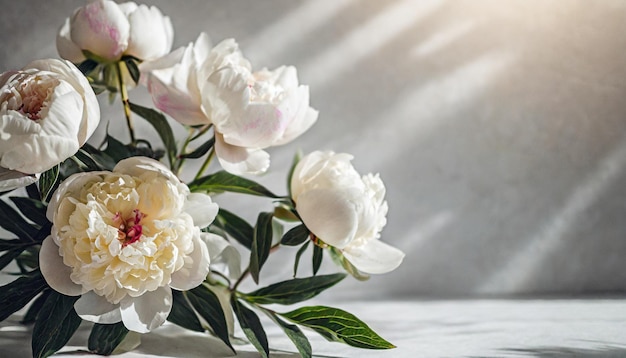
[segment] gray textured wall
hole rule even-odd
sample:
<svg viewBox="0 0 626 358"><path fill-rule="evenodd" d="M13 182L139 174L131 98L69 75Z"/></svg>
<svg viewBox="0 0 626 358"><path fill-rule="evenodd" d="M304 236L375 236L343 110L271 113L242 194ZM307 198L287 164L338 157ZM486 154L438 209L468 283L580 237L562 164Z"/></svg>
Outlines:
<svg viewBox="0 0 626 358"><path fill-rule="evenodd" d="M195 39L199 31L206 31L215 42L233 36L256 68L289 64L298 66L301 82L311 85L312 104L321 112L317 125L297 142L272 150L272 171L260 180L278 192L284 192L284 176L294 150L330 149L355 154L354 165L362 172L379 172L387 186L390 211L383 239L407 252L405 263L394 273L373 278L368 285L348 280L330 294L342 297L399 297L534 293L578 293L626 292L626 21L626 3L622 1L509 1L338 0L206 1L150 1L173 19L176 48ZM0 28L0 71L17 68L34 59L57 56L54 41L57 28L81 1L47 1L2 1ZM218 199L226 207L241 211L251 221L257 211L268 209L270 204L228 196ZM289 275L293 252L284 252L268 262L267 281ZM103 118L123 134L122 116L118 102L111 106L102 98ZM144 90L131 91L131 100L149 103ZM143 137L155 138L155 134L144 126Z"/></svg>

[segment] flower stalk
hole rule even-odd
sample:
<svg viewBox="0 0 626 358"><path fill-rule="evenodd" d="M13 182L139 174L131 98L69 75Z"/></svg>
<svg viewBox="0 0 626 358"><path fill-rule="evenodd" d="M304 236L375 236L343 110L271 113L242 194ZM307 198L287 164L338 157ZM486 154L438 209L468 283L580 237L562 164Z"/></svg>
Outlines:
<svg viewBox="0 0 626 358"><path fill-rule="evenodd" d="M116 63L116 67L121 98L127 125L130 137L131 143L134 146L136 143L136 139L132 119L131 112L127 90L122 71L122 63L123 62L119 61Z"/></svg>

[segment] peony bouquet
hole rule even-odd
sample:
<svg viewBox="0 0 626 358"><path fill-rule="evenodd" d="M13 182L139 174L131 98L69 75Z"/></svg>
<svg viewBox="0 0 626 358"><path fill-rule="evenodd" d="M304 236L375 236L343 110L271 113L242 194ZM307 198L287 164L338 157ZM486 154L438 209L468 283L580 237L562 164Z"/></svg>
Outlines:
<svg viewBox="0 0 626 358"><path fill-rule="evenodd" d="M405 256L401 251L378 240L386 221L385 187L378 175L360 175L351 164L352 156L323 150L297 156L289 173L286 195L275 194L249 178L267 171L271 160L265 149L291 142L316 123L318 112L309 105L309 88L299 83L295 67L255 70L232 38L211 47L208 36L202 32L192 44L172 51L173 31L170 19L155 8L129 2L118 4L110 0L97 0L77 9L60 27L56 42L61 59L35 60L21 69L0 74L0 226L14 237L0 239L0 267L16 271L17 279L0 289L0 312L2 320L24 308L24 324L34 323L32 345L33 357L47 357L62 348L84 320L94 323L87 344L90 351L107 356L132 336L156 329L167 321L190 330L213 334L234 352L233 343L241 332L263 357L267 357L271 347L257 313L264 314L281 327L303 357L311 357L311 346L300 328L308 328L331 340L361 348L386 349L394 347L352 314L327 306L301 306L296 309L275 311L273 305L296 305L339 283L348 274L360 280L395 269ZM126 143L108 134L98 145L87 142L101 121L97 95L106 92L111 100L121 99L130 142ZM267 197L269 210L260 212L254 225L217 205L211 197L224 192ZM270 254L283 245L300 247L294 259L294 276L269 285L260 285L259 275ZM133 124L134 117L142 118L155 128L163 144L157 145L136 136ZM130 101L128 92L137 86L146 86L156 110ZM185 162L197 160L202 163L194 179L185 184L179 177ZM297 277L297 268L309 247L313 277ZM325 255L330 257L344 273L316 274ZM166 115L187 129L188 137L176 139ZM251 292L241 292L240 283L250 277L259 287ZM206 174L211 160L216 159L222 170Z"/></svg>

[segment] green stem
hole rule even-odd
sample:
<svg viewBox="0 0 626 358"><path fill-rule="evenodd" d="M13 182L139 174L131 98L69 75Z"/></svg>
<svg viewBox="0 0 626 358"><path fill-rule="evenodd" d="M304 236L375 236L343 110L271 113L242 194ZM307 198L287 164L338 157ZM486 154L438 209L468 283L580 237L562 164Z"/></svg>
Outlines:
<svg viewBox="0 0 626 358"><path fill-rule="evenodd" d="M196 180L200 178L206 170L207 169L215 154L215 150L216 149L212 148L209 153L206 159L199 170L194 178L194 180Z"/></svg>
<svg viewBox="0 0 626 358"><path fill-rule="evenodd" d="M186 139L181 148L180 153L183 154L185 153L188 145L191 142L195 129L191 127L189 129L189 133ZM186 158L182 157L184 158L178 158L175 167L175 171L176 175L179 175L180 171L181 170Z"/></svg>
<svg viewBox="0 0 626 358"><path fill-rule="evenodd" d="M241 275L239 278L230 290L232 292L236 292L236 291L238 287L241 283L250 273L250 268L248 267Z"/></svg>
<svg viewBox="0 0 626 358"><path fill-rule="evenodd" d="M131 112L128 95L126 86L124 82L121 61L116 63L118 78L118 82L125 115L132 145L135 145L136 141L131 115Z"/></svg>

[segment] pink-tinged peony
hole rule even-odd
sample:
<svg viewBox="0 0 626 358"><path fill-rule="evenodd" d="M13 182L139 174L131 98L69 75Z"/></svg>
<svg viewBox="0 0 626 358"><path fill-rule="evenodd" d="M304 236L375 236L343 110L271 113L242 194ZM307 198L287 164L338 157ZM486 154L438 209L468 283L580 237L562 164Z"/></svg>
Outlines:
<svg viewBox="0 0 626 358"><path fill-rule="evenodd" d="M296 68L283 66L273 71L265 70L252 72L250 64L242 55L233 39L226 40L211 49L207 35L202 33L195 42L143 67L142 71L147 74L147 85L156 107L168 114L181 123L189 125L214 125L216 142L215 152L223 168L234 174L260 174L269 168L269 154L262 149L288 143L310 128L317 119L318 113L309 106L309 91L307 86L299 85Z"/></svg>
<svg viewBox="0 0 626 358"><path fill-rule="evenodd" d="M385 187L379 176L370 174L362 176L356 171L350 162L353 157L349 154L315 151L302 158L294 169L291 184L292 197L296 205L296 209L308 229L327 244L341 250L345 258L361 272L376 274L389 272L398 267L404 258L403 252L379 240L380 232L385 225L388 206L384 199Z"/></svg>
<svg viewBox="0 0 626 358"><path fill-rule="evenodd" d="M74 307L80 318L99 323L113 323L121 321L130 331L147 332L163 324L172 308L172 290L189 290L201 284L209 272L210 255L200 229L209 225L217 214L218 208L208 195L193 193L160 162L145 157L132 157L119 162L112 172L90 172L75 174L62 182L48 206L47 217L53 224L50 236L44 240L40 253L40 268L45 279L54 290L69 296L81 295Z"/></svg>
<svg viewBox="0 0 626 358"><path fill-rule="evenodd" d="M76 67L68 61L53 59L33 61L21 70L6 72L0 75L0 155L0 191L8 190L33 183L36 179L36 174L46 171L76 153L96 129L100 119L100 109L95 95L88 81Z"/></svg>
<svg viewBox="0 0 626 358"><path fill-rule="evenodd" d="M110 0L95 0L75 10L72 16L66 19L57 36L57 49L61 57L76 63L82 62L86 58L83 51L87 51L105 61L117 61L124 55L130 55L142 60L152 60L167 54L171 49L173 41L173 29L169 17L163 15L159 9L153 6L139 5L133 2L127 2L118 4Z"/></svg>

